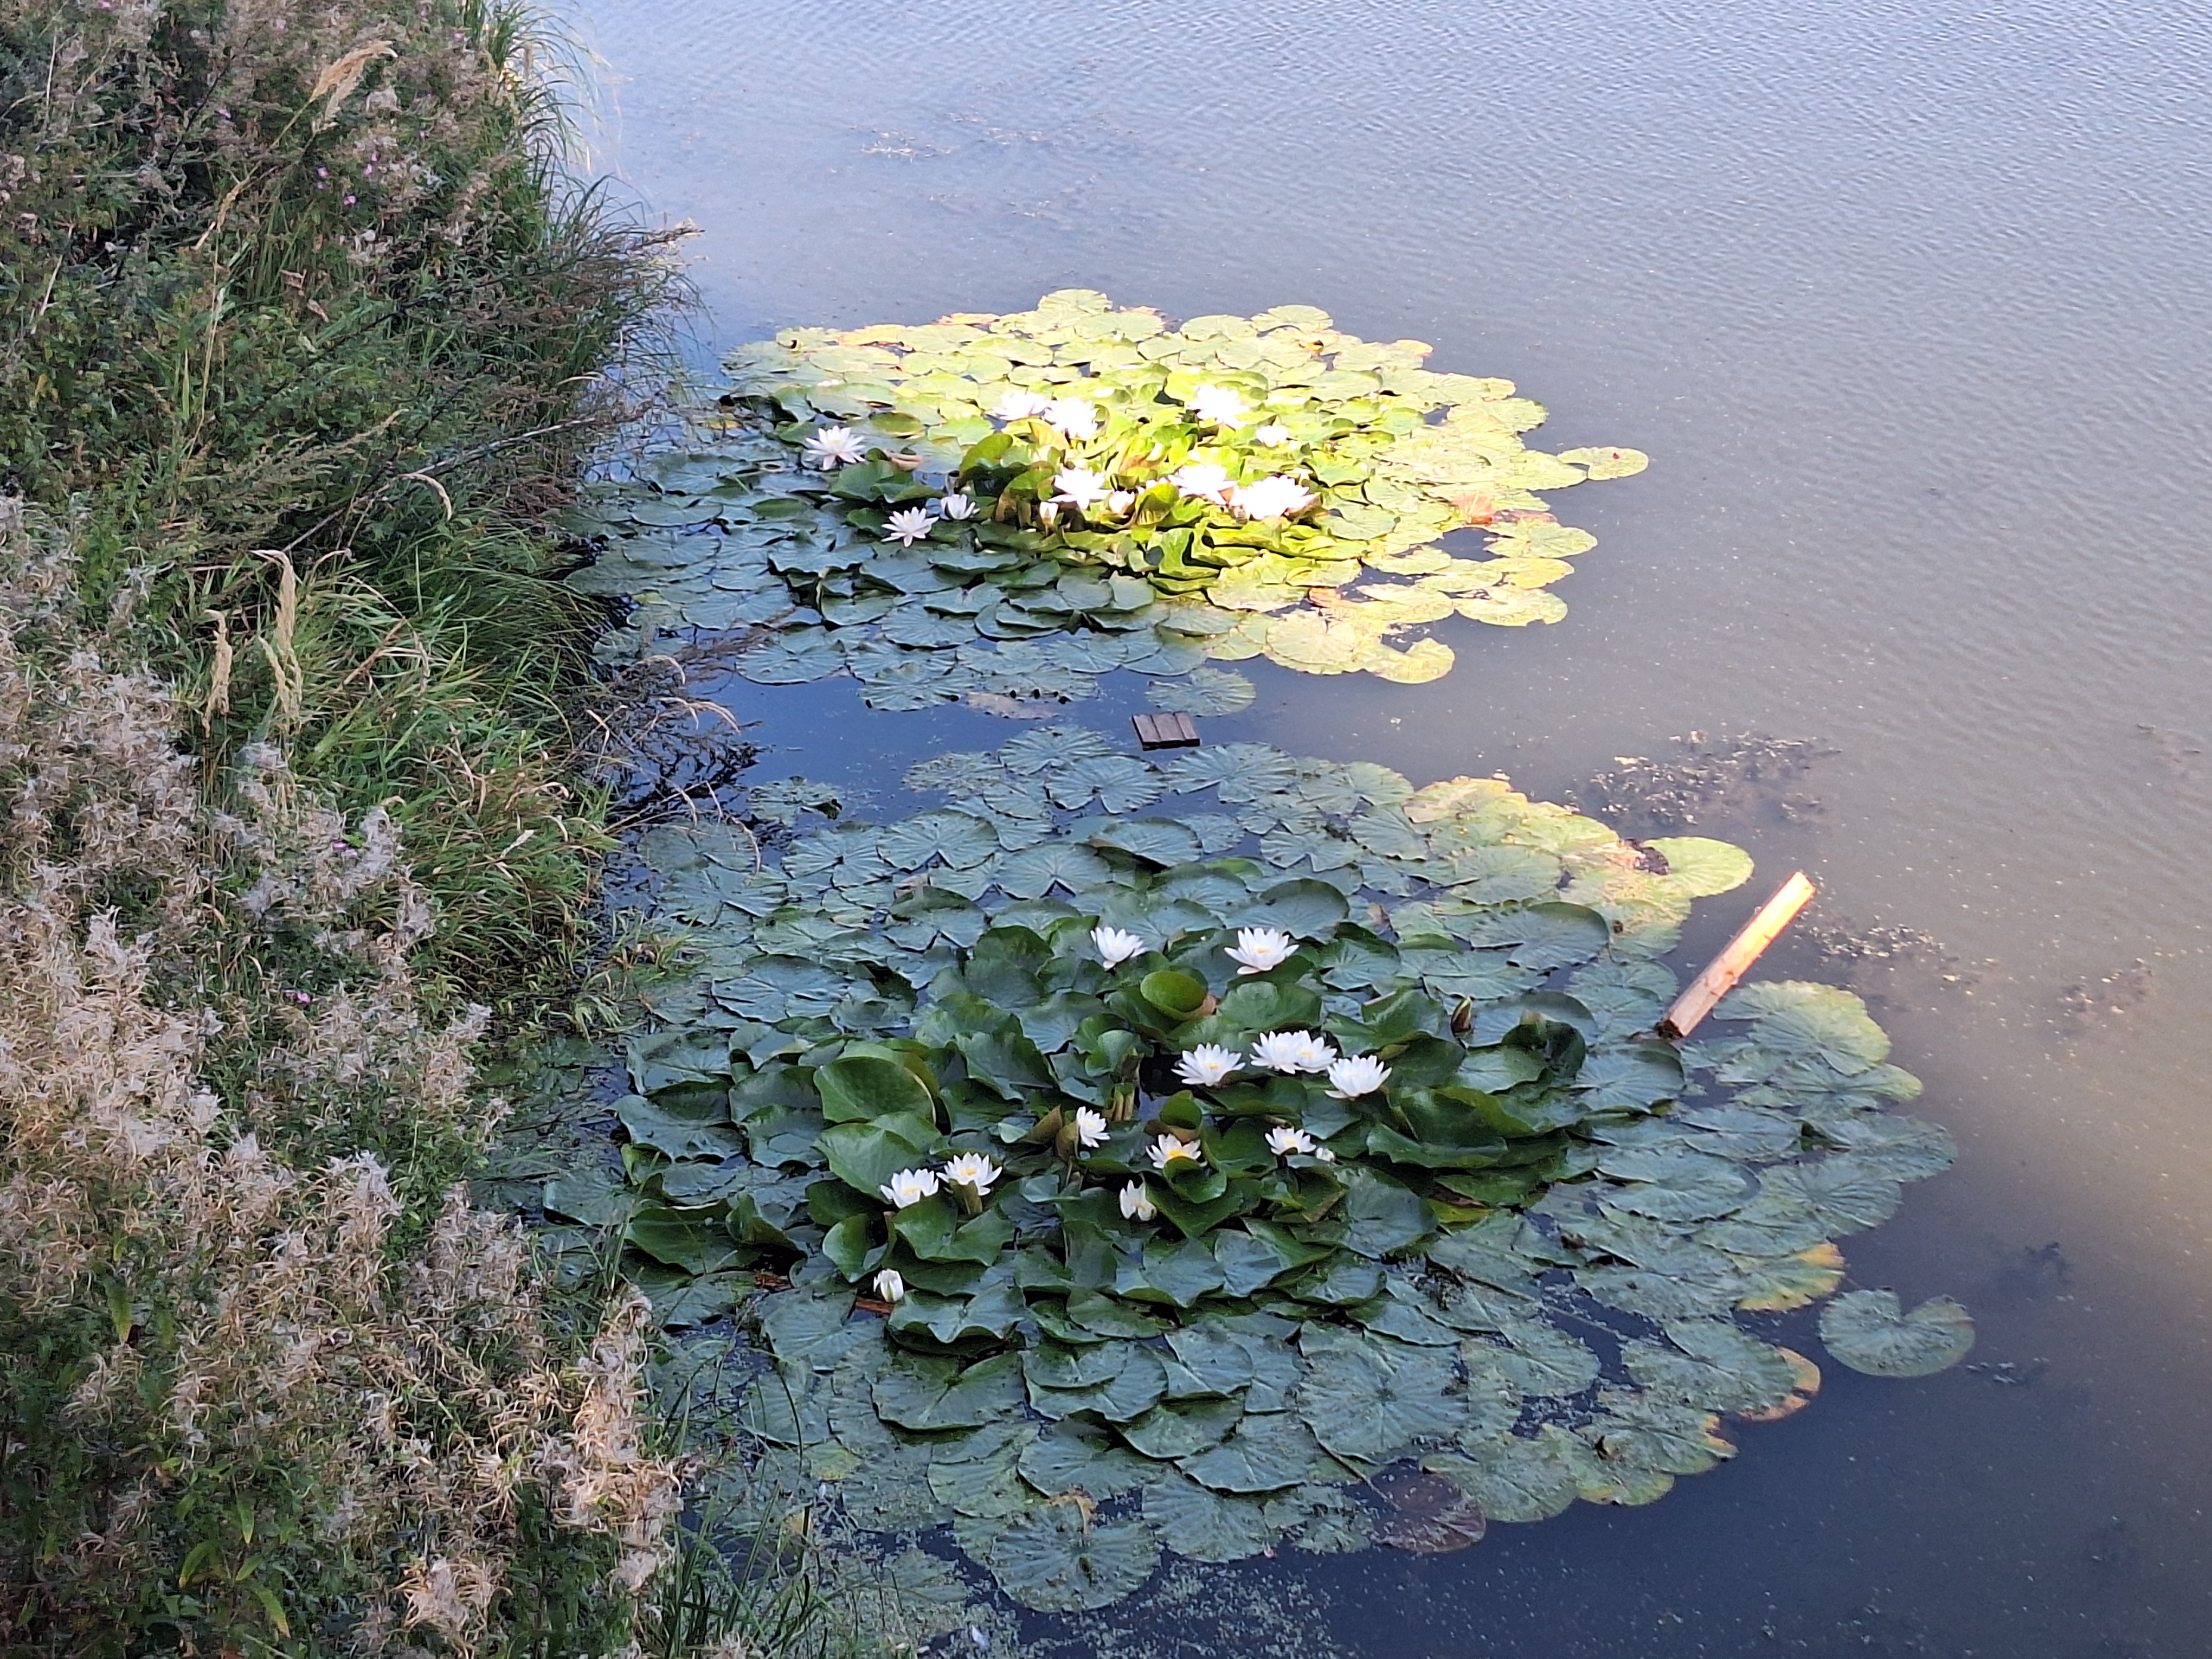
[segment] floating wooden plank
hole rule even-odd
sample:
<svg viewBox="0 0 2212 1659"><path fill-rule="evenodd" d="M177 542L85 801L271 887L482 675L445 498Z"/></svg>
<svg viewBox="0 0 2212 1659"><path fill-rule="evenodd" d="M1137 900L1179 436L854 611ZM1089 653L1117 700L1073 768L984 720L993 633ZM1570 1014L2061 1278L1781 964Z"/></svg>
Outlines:
<svg viewBox="0 0 2212 1659"><path fill-rule="evenodd" d="M1815 887L1802 872L1797 872L1760 908L1714 961L1685 989L1654 1029L1657 1036L1676 1041L1689 1035L1735 984L1814 896Z"/></svg>
<svg viewBox="0 0 2212 1659"><path fill-rule="evenodd" d="M1141 749L1147 750L1160 749L1200 746L1200 738L1192 718L1188 714L1175 713L1162 714L1139 714L1132 718Z"/></svg>

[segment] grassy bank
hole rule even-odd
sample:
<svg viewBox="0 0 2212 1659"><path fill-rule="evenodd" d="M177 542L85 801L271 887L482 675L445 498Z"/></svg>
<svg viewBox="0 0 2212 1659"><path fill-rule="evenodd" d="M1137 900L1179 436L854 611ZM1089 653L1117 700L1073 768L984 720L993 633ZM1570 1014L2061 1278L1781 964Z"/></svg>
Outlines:
<svg viewBox="0 0 2212 1659"><path fill-rule="evenodd" d="M526 18L485 1L0 0L0 1647L28 1654L425 1651L568 1654L678 1647L664 1602L678 1474L641 1408L646 1320L632 1300L550 1293L512 1224L472 1209L461 1191L497 1120L473 1067L587 989L594 860L608 840L579 733L597 616L549 580L559 544L542 526L586 449L622 419L674 280L658 245L563 184Z"/></svg>

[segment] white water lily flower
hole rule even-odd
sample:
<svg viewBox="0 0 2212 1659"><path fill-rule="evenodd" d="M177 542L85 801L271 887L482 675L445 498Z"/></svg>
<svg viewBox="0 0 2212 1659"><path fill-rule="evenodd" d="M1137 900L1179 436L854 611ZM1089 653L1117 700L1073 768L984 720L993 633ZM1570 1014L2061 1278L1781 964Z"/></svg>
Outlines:
<svg viewBox="0 0 2212 1659"><path fill-rule="evenodd" d="M1054 487L1060 493L1053 499L1071 503L1081 510L1086 510L1095 502L1110 494L1110 486L1103 476L1087 468L1072 467L1061 470L1054 479Z"/></svg>
<svg viewBox="0 0 2212 1659"><path fill-rule="evenodd" d="M977 509L975 501L963 491L951 491L941 497L936 504L939 514L947 520L964 520L975 516Z"/></svg>
<svg viewBox="0 0 2212 1659"><path fill-rule="evenodd" d="M1336 1153L1326 1146L1317 1146L1312 1154L1317 1161L1323 1163L1333 1163L1336 1161Z"/></svg>
<svg viewBox="0 0 2212 1659"><path fill-rule="evenodd" d="M1097 1110L1086 1107L1079 1109L1073 1115L1079 1145L1085 1149L1094 1148L1104 1143L1109 1134L1107 1119Z"/></svg>
<svg viewBox="0 0 2212 1659"><path fill-rule="evenodd" d="M1135 492L1124 489L1118 489L1110 492L1104 497L1105 504L1109 512L1117 515L1127 512L1135 501Z"/></svg>
<svg viewBox="0 0 2212 1659"><path fill-rule="evenodd" d="M1156 1218L1157 1211L1142 1181L1132 1181L1123 1187L1118 1194L1121 1210L1126 1219L1147 1223Z"/></svg>
<svg viewBox="0 0 2212 1659"><path fill-rule="evenodd" d="M1279 447L1291 442L1291 434L1288 428L1278 422L1270 422L1257 428L1253 435L1255 442L1264 447Z"/></svg>
<svg viewBox="0 0 2212 1659"><path fill-rule="evenodd" d="M1148 1152L1156 1169L1165 1171L1179 1162L1202 1163L1203 1151L1171 1135L1162 1135L1155 1139Z"/></svg>
<svg viewBox="0 0 2212 1659"><path fill-rule="evenodd" d="M1226 469L1213 463L1190 463L1181 467L1170 476L1169 481L1183 495L1191 498L1221 501L1233 487Z"/></svg>
<svg viewBox="0 0 2212 1659"><path fill-rule="evenodd" d="M1289 477L1273 476L1249 484L1238 485L1231 491L1230 505L1243 516L1253 520L1282 517L1305 510L1316 499L1312 492Z"/></svg>
<svg viewBox="0 0 2212 1659"><path fill-rule="evenodd" d="M878 1298L886 1303L896 1304L903 1299L906 1293L906 1286L902 1274L894 1269L885 1269L874 1275L872 1285Z"/></svg>
<svg viewBox="0 0 2212 1659"><path fill-rule="evenodd" d="M898 541L902 545L908 545L928 536L937 521L926 507L913 507L893 512L887 520L884 542Z"/></svg>
<svg viewBox="0 0 2212 1659"><path fill-rule="evenodd" d="M1279 1073L1324 1073L1337 1058L1336 1051L1324 1040L1305 1030L1264 1034L1255 1042L1252 1057L1256 1063Z"/></svg>
<svg viewBox="0 0 2212 1659"><path fill-rule="evenodd" d="M1010 391L1003 396L988 413L994 419L1008 422L1045 414L1051 406L1051 400L1042 395L1028 392Z"/></svg>
<svg viewBox="0 0 2212 1659"><path fill-rule="evenodd" d="M1279 1157L1297 1154L1313 1155L1316 1149L1316 1145L1310 1134L1302 1129L1287 1127L1276 1127L1268 1130L1266 1139L1269 1150Z"/></svg>
<svg viewBox="0 0 2212 1659"><path fill-rule="evenodd" d="M945 1178L955 1184L972 1188L978 1195L986 1194L1004 1171L988 1155L964 1152L948 1159L944 1167Z"/></svg>
<svg viewBox="0 0 2212 1659"><path fill-rule="evenodd" d="M861 462L863 455L860 440L850 428L841 426L822 428L806 438L802 444L804 459L808 464L824 470Z"/></svg>
<svg viewBox="0 0 2212 1659"><path fill-rule="evenodd" d="M901 1170L894 1174L890 1182L878 1188L884 1197L896 1208L902 1209L939 1193L941 1186L939 1176L934 1170L922 1169Z"/></svg>
<svg viewBox="0 0 2212 1659"><path fill-rule="evenodd" d="M1199 421L1234 429L1244 424L1249 413L1241 396L1232 389L1203 386L1194 390L1188 406Z"/></svg>
<svg viewBox="0 0 2212 1659"><path fill-rule="evenodd" d="M1062 398L1050 401L1042 411L1043 418L1066 437L1077 441L1084 441L1096 436L1099 428L1096 406L1083 398Z"/></svg>
<svg viewBox="0 0 2212 1659"><path fill-rule="evenodd" d="M1144 939L1132 933L1103 925L1092 928L1091 937L1104 966L1110 969L1143 952L1146 948Z"/></svg>
<svg viewBox="0 0 2212 1659"><path fill-rule="evenodd" d="M1389 1074L1389 1069L1372 1055L1340 1058L1328 1066L1327 1075L1331 1086L1328 1093L1334 1098L1350 1099L1372 1093L1381 1087Z"/></svg>
<svg viewBox="0 0 2212 1659"><path fill-rule="evenodd" d="M1282 930L1263 927L1240 928L1237 944L1226 951L1231 959L1240 963L1239 975L1258 974L1273 969L1288 958L1294 946L1291 936Z"/></svg>
<svg viewBox="0 0 2212 1659"><path fill-rule="evenodd" d="M1194 1086L1211 1086L1219 1084L1243 1063L1243 1056L1239 1053L1222 1046L1207 1044L1182 1053L1174 1068L1177 1078L1185 1084Z"/></svg>

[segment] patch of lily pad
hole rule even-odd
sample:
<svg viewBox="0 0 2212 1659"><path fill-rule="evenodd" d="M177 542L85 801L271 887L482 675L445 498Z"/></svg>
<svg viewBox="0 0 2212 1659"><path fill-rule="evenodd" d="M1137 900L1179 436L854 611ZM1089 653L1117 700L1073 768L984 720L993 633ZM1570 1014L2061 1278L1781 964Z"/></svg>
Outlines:
<svg viewBox="0 0 2212 1659"><path fill-rule="evenodd" d="M1212 1563L1276 1549L1459 1548L1492 1523L1540 1521L1577 1502L1645 1504L1735 1454L1723 1424L1786 1415L1818 1390L1818 1370L1778 1340L1780 1320L1830 1298L1847 1272L1834 1239L1877 1224L1951 1156L1942 1129L1894 1113L1917 1089L1856 997L1815 983L1753 982L1723 1002L1713 1036L1676 1045L1651 1035L1677 984L1665 958L1693 902L1741 884L1750 860L1698 837L1639 843L1492 777L1415 785L1391 769L1232 743L1149 760L1065 724L915 766L906 782L939 803L883 824L841 816L835 793L797 781L763 791L793 835L779 854L730 825L656 827L640 843L664 912L693 929L697 972L657 994L665 1027L631 1044L619 1171L550 1181L544 1206L575 1228L619 1227L626 1266L674 1329L750 1321L762 1365L731 1425L754 1463L750 1520L771 1527L817 1504L885 1534L942 1528L1018 1603L1054 1611L1098 1607L1134 1591L1165 1552ZM1875 1375L1924 1376L1966 1352L1972 1323L1946 1298L1904 1314L1887 1291L1827 1300L1820 1334L1844 1365Z"/></svg>
<svg viewBox="0 0 2212 1659"><path fill-rule="evenodd" d="M1541 493L1643 470L1641 453L1601 447L1543 454L1522 441L1546 413L1506 380L1429 371L1422 342L1362 342L1310 306L1167 322L1087 290L1060 290L1026 313L853 330L793 329L729 355L730 389L684 447L653 457L629 478L600 485L572 526L601 548L572 586L637 602L630 647L677 629L763 629L736 672L758 683L799 683L850 673L872 707L908 710L957 699L1073 702L1113 669L1178 677L1208 661L1263 657L1299 671L1426 682L1453 666L1449 646L1404 632L1454 614L1502 627L1558 621L1566 608L1550 591L1595 538L1557 522ZM1237 705L1225 678L1170 708L1217 713ZM1462 531L1483 538L1479 553L1449 551L1443 539Z"/></svg>

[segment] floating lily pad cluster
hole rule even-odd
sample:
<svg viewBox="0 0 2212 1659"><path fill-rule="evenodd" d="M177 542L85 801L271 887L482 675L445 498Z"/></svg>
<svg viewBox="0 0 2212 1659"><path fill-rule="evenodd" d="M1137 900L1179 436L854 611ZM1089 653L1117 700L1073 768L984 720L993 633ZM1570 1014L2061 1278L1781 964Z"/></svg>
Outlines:
<svg viewBox="0 0 2212 1659"><path fill-rule="evenodd" d="M665 910L697 931L702 972L661 1000L670 1027L632 1047L621 1184L574 1174L548 1184L545 1207L580 1224L617 1226L667 1323L691 1327L757 1303L763 1368L739 1407L755 1518L829 1501L860 1528L902 1533L942 1526L1025 1606L1098 1607L1139 1587L1165 1550L1211 1562L1270 1548L1445 1547L1586 1501L1642 1504L1734 1453L1721 1421L1784 1415L1819 1387L1812 1363L1771 1340L1771 1319L1832 1296L1845 1272L1833 1240L1887 1218L1906 1182L1948 1164L1944 1132L1888 1110L1917 1090L1856 998L1817 984L1753 984L1722 1006L1729 1035L1678 1048L1649 1035L1676 986L1661 962L1692 900L1739 885L1750 861L1726 844L1689 837L1642 845L1489 778L1415 787L1395 772L1236 743L1148 762L1079 726L1055 726L915 767L907 781L945 804L883 825L809 816L813 786L775 793L799 833L774 860L724 827L659 828L643 843ZM1956 1360L1972 1336L1962 1310L1857 1291L1827 1304L1820 1334L1842 1363L1881 1375L1917 1375Z"/></svg>
<svg viewBox="0 0 2212 1659"><path fill-rule="evenodd" d="M1015 316L956 316L927 326L793 331L731 354L730 419L695 448L658 457L630 481L605 486L578 527L608 538L602 558L572 580L584 590L638 599L641 628L774 626L774 636L737 660L740 674L767 684L853 674L874 707L909 709L971 695L1073 702L1112 668L1174 676L1204 660L1261 656L1310 673L1366 672L1405 683L1437 678L1454 660L1442 641L1391 642L1403 629L1455 614L1509 627L1559 619L1566 607L1548 591L1595 538L1557 523L1537 492L1641 471L1645 457L1621 448L1533 452L1520 439L1545 413L1506 381L1427 371L1421 342L1360 342L1309 306L1190 319L1180 328L1086 290L1062 290ZM1480 528L1488 538L1480 557L1455 556L1437 544L1451 531Z"/></svg>

